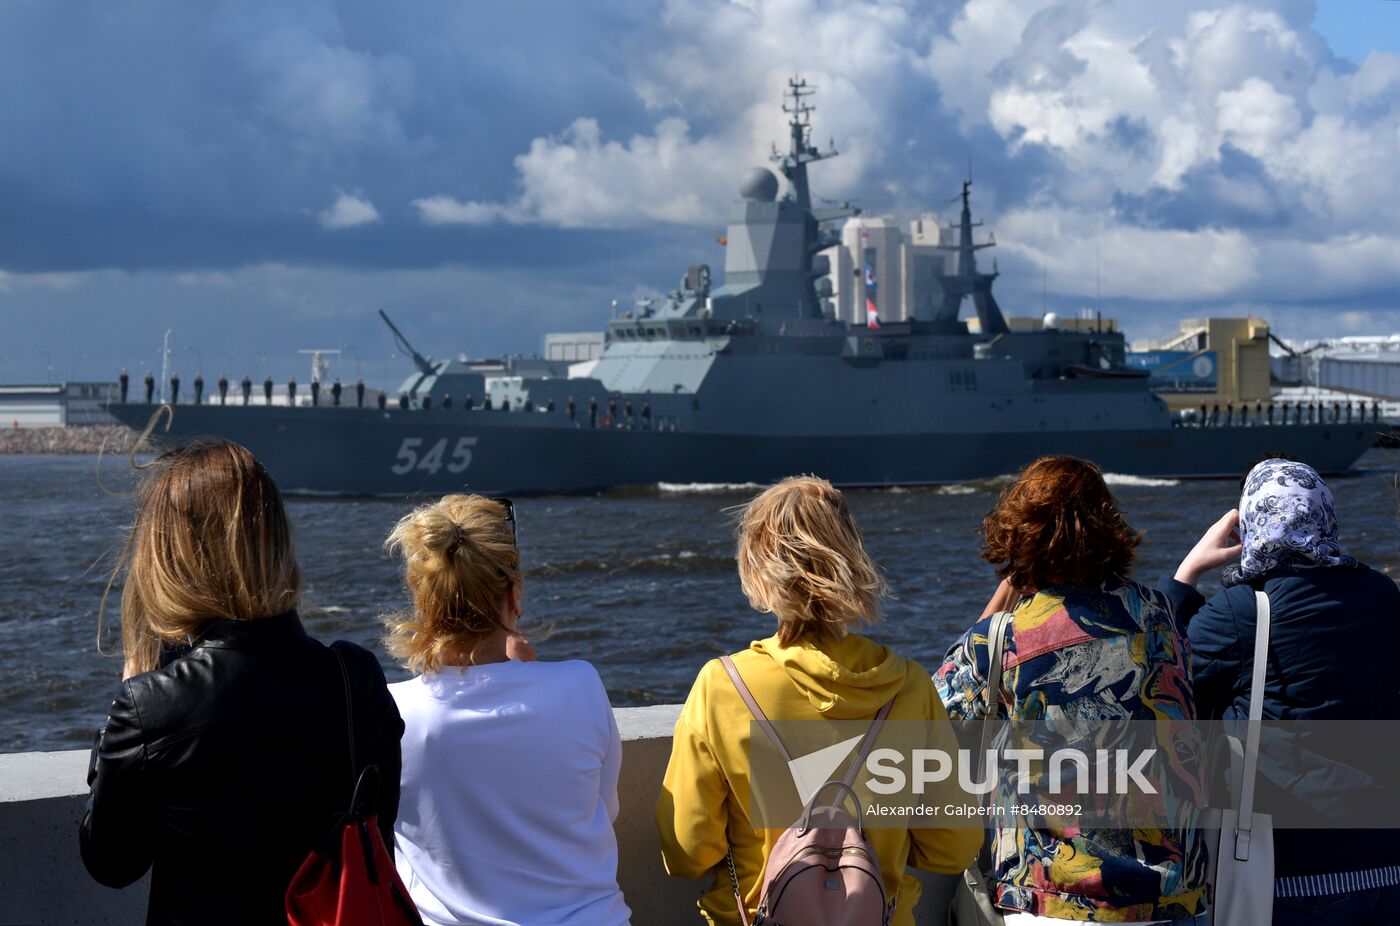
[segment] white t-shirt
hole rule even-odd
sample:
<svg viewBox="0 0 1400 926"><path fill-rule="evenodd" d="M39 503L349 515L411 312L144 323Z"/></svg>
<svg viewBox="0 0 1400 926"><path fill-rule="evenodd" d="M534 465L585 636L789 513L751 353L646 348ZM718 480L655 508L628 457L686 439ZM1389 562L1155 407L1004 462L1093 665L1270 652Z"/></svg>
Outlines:
<svg viewBox="0 0 1400 926"><path fill-rule="evenodd" d="M506 662L465 668L454 667L389 686L405 724L401 797L395 829L397 867L426 922L439 926L626 926L631 915L616 881L618 853L613 824L619 810L617 787L621 756L620 739L608 698L596 670L588 662Z"/></svg>

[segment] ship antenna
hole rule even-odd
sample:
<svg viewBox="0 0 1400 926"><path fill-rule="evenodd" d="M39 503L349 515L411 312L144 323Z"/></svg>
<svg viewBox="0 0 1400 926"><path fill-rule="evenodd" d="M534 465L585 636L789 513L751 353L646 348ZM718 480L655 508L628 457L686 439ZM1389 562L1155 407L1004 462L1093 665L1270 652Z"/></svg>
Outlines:
<svg viewBox="0 0 1400 926"><path fill-rule="evenodd" d="M789 151L785 154L778 153L775 145L771 159L777 163L792 187L792 196L803 209L811 209L811 199L806 170L807 163L824 159L836 155L835 147L823 152L813 144L811 138L812 125L811 114L815 108L805 99L815 93L817 88L804 78L795 75L788 80L782 110L789 115Z"/></svg>
<svg viewBox="0 0 1400 926"><path fill-rule="evenodd" d="M1096 273L1096 311L1102 312L1101 293L1101 245L1102 219L1101 219L1095 241Z"/></svg>

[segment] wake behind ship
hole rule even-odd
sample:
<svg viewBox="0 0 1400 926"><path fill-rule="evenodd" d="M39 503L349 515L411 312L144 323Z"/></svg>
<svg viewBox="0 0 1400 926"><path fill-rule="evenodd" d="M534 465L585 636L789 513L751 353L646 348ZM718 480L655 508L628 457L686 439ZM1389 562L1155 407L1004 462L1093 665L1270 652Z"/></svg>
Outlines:
<svg viewBox="0 0 1400 926"><path fill-rule="evenodd" d="M954 272L937 274L938 299L906 321L881 321L873 304L865 326L838 319L831 306L830 263L819 253L839 241L830 224L859 213L848 205L814 208L806 165L835 155L813 146L806 82L793 79L788 87L789 149L773 158L788 185L783 193L776 174L759 167L745 175L728 225L724 285L712 287L708 266L691 266L677 291L608 323L603 354L583 377L538 370L486 377L458 360L428 361L393 332L416 362L398 400L383 408L200 404L174 406L170 427L153 438L175 444L202 436L226 437L247 446L291 493L396 496L462 490L501 494L575 493L654 483L766 483L796 473L814 473L846 487L952 483L1008 473L1045 453L1065 453L1092 459L1108 472L1157 477L1235 477L1263 454L1285 454L1330 474L1348 469L1372 442L1376 426L1371 422L1254 416L1244 427L1181 426L1140 373L1125 366L1125 341L1118 330L1010 330L991 291L997 274L978 271L971 215L968 184L964 184ZM156 409L149 403L110 405L118 420L140 429ZM974 334L958 314L970 297L980 325Z"/></svg>

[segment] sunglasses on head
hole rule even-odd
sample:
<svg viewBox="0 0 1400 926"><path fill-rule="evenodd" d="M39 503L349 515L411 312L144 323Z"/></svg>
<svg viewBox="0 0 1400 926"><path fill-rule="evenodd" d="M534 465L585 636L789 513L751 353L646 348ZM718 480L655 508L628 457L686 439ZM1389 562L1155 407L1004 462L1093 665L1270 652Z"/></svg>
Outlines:
<svg viewBox="0 0 1400 926"><path fill-rule="evenodd" d="M506 514L506 520L510 527L513 542L518 550L518 542L519 536L514 504L511 499L503 497L490 497L489 500L499 504L504 507Z"/></svg>

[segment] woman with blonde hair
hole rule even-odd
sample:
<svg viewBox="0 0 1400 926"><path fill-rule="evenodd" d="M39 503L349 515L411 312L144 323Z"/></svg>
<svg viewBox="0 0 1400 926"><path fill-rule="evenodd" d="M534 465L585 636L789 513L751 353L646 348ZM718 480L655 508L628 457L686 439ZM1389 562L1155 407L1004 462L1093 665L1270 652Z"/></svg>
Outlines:
<svg viewBox="0 0 1400 926"><path fill-rule="evenodd" d="M616 880L618 851L612 825L617 815L621 743L607 695L595 668L583 661L539 662L519 626L523 589L513 503L474 495L451 495L402 517L385 544L403 556L412 610L387 618L389 650L419 676L389 687L404 718L402 800L395 830L400 872L426 922L433 924L491 924L499 926L625 926L631 917Z"/></svg>
<svg viewBox="0 0 1400 926"><path fill-rule="evenodd" d="M867 551L842 494L824 480L808 476L788 478L761 493L744 509L739 522L737 559L741 586L754 610L776 617L775 633L727 659L764 715L773 721L855 721L862 730L888 705L886 731L897 721L918 721L918 730L946 734L940 745L953 749L946 716L925 670L855 630L876 620L885 583ZM686 878L714 877L714 885L699 901L701 915L711 924L738 924L740 915L735 894L740 893L745 917L752 918L760 899L764 867L789 819L751 819L751 803L756 795L749 758L751 712L723 660L710 660L699 673L674 731L673 748L656 814L667 872ZM921 887L906 866L946 875L962 872L976 851L980 835L973 829L910 828L886 823L865 833L878 859L885 897L894 900L893 926L911 926Z"/></svg>
<svg viewBox="0 0 1400 926"><path fill-rule="evenodd" d="M121 608L124 679L94 748L89 774L90 795L80 828L81 857L94 879L113 888L129 885L151 870L148 923L251 924L286 923L284 898L293 875L308 853L321 845L351 802L355 766L377 765L382 777L375 811L388 838L397 806L401 723L375 656L349 643L328 648L307 635L297 615L301 581L290 526L278 489L264 467L243 447L227 442L199 443L166 453L151 464L138 494L134 523L115 577L125 574ZM354 713L354 754L347 719L347 708Z"/></svg>

